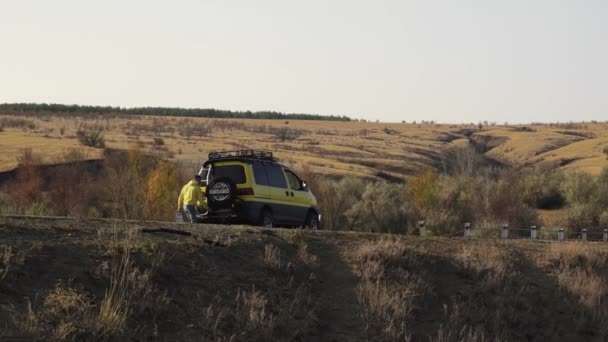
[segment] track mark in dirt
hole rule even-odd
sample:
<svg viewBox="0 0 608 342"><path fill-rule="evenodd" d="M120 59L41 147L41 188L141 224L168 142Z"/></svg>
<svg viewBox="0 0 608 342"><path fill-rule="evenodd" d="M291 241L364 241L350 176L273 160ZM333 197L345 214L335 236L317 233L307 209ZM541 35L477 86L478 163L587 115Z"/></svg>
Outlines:
<svg viewBox="0 0 608 342"><path fill-rule="evenodd" d="M358 281L356 275L351 272L351 267L345 262L339 246L330 240L320 237L310 239L309 243L310 251L319 259L318 277L319 281L315 286L314 290L317 294L319 301L320 341L363 341L367 340L365 321L361 318L361 309L355 291Z"/></svg>

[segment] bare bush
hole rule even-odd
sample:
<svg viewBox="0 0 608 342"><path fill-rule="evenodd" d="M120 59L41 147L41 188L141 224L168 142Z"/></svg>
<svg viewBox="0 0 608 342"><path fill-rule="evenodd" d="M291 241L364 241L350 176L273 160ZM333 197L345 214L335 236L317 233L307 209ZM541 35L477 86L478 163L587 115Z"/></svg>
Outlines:
<svg viewBox="0 0 608 342"><path fill-rule="evenodd" d="M99 148L105 148L104 129L102 126L89 126L81 125L76 132L76 136L78 140L82 145L90 147Z"/></svg>
<svg viewBox="0 0 608 342"><path fill-rule="evenodd" d="M14 192L16 205L19 211L24 211L38 200L39 195L41 191L42 182L38 170L40 163L40 158L33 153L31 149L23 149L18 159L18 166L16 172L17 173L15 185L16 191Z"/></svg>
<svg viewBox="0 0 608 342"><path fill-rule="evenodd" d="M278 139L282 142L289 141L297 139L301 134L302 136L302 131L294 129L291 129L287 127L282 127L280 128L272 129L272 134Z"/></svg>
<svg viewBox="0 0 608 342"><path fill-rule="evenodd" d="M127 155L119 154L108 154L104 161L104 178L110 180L104 188L104 195L108 199L107 204L112 217L116 217L128 219L140 219L145 218L146 201L141 199L145 197L147 177L150 173L158 164L158 160L152 156L146 156L140 149L134 149L129 151ZM148 188L149 193L161 193L165 194L168 184L163 181L157 185L152 185L158 189ZM158 177L162 178L167 175L168 170L159 170ZM171 199L166 198L162 201L168 201Z"/></svg>
<svg viewBox="0 0 608 342"><path fill-rule="evenodd" d="M184 120L178 127L178 132L180 135L189 139L193 136L198 137L208 136L212 134L213 129L208 123L204 122L195 122L191 120Z"/></svg>
<svg viewBox="0 0 608 342"><path fill-rule="evenodd" d="M29 129L31 130L36 128L36 126L34 122L30 120L20 118L2 117L4 118L0 118L0 128L20 128L25 130Z"/></svg>

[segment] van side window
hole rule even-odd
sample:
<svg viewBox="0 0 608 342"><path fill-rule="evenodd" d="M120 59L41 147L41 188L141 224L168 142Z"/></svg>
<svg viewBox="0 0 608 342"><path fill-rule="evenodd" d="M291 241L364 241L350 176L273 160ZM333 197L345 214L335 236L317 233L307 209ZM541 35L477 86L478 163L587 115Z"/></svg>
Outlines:
<svg viewBox="0 0 608 342"><path fill-rule="evenodd" d="M283 171L281 167L277 165L265 165L266 172L270 186L282 188L287 188L287 185Z"/></svg>
<svg viewBox="0 0 608 342"><path fill-rule="evenodd" d="M289 185L292 190L304 190L302 187L302 183L298 177L292 172L288 170L285 170L285 172Z"/></svg>
<svg viewBox="0 0 608 342"><path fill-rule="evenodd" d="M260 163L255 163L254 162L253 167L254 176L256 184L261 185L270 185L264 166Z"/></svg>

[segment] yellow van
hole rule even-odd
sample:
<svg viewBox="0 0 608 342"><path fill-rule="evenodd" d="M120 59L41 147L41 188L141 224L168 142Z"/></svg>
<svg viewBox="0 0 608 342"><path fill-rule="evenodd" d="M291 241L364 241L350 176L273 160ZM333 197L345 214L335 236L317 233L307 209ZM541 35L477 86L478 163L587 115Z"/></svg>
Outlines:
<svg viewBox="0 0 608 342"><path fill-rule="evenodd" d="M203 165L199 173L202 179L202 186L206 199L206 207L198 214L199 222L242 223L253 224L268 227L304 227L315 230L320 229L321 215L315 197L304 182L293 171L277 162L271 152L247 150L242 151L209 152L208 159Z"/></svg>

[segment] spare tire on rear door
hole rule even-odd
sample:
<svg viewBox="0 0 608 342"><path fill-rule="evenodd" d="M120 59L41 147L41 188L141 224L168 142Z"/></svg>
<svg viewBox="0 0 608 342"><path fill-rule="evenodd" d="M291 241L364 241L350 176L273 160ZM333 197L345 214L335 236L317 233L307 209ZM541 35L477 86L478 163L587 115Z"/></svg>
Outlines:
<svg viewBox="0 0 608 342"><path fill-rule="evenodd" d="M220 177L214 179L208 184L206 194L208 204L209 208L216 209L231 208L236 198L237 192L236 186L229 177Z"/></svg>

